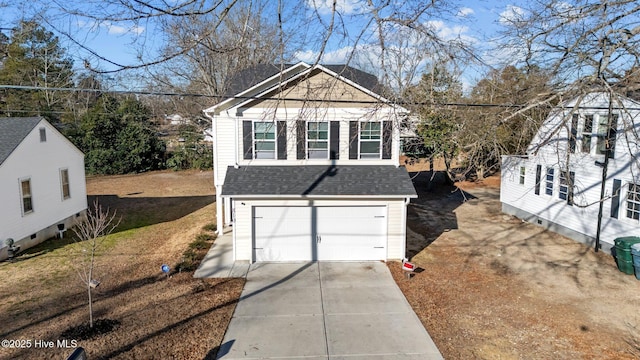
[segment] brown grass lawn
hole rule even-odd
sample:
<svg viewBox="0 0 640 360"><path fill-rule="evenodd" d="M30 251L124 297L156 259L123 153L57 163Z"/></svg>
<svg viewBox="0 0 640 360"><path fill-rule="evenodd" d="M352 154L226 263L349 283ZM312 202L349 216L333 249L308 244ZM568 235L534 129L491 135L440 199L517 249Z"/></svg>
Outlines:
<svg viewBox="0 0 640 360"><path fill-rule="evenodd" d="M413 262L424 270L409 280L405 278L399 263L388 263L397 282L446 359L640 359L640 281L617 270L613 257L571 240L501 213L499 198L499 176L488 179L483 185L460 183L459 187L465 190L466 203L460 190L439 185L428 188L429 173L422 173L415 179L420 198L413 201L408 210L408 248Z"/></svg>
<svg viewBox="0 0 640 360"><path fill-rule="evenodd" d="M86 185L91 203L95 198L103 205L115 210L122 221L118 229L102 242L102 252L97 260L95 277L102 282L94 293L94 318L118 320L120 324L116 330L93 339L77 341L78 345L86 349L90 359L125 358L159 358L201 359L213 357L221 341L244 283L244 279L194 280L191 273L174 273L169 279L161 273L160 266L166 263L173 268L182 261L182 254L198 234L205 233L204 226L215 222L214 195L212 172L189 171L185 172L154 172L146 174L89 178ZM61 348L35 348L36 340L57 342L65 329L89 322L86 292L78 278L76 267L80 254L78 245L72 239L73 233L68 231L64 239L54 239L26 251L14 263L0 262L0 339L31 340L31 348L0 349L0 359L39 359L64 358L73 350Z"/></svg>

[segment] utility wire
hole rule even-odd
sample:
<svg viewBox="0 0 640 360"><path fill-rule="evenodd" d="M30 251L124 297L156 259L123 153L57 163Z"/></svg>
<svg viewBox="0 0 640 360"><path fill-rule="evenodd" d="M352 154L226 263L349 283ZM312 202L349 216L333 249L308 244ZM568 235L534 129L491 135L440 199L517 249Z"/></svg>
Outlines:
<svg viewBox="0 0 640 360"><path fill-rule="evenodd" d="M80 92L103 93L134 95L163 96L197 97L217 99L264 100L312 102L352 103L353 104L379 104L383 101L363 100L348 100L336 99L328 100L324 99L302 98L250 96L239 96L213 95L194 93L161 92L149 91L117 90L88 89L71 87L67 88L15 85L0 85L0 89L28 90L47 91ZM529 105L513 104L489 104L483 103L437 102L423 102L389 101L387 102L398 105L411 105L449 107L490 108L512 108L519 109L527 107ZM581 109L604 110L608 110L608 107L590 106L580 106ZM553 108L573 109L573 106L550 106ZM625 107L624 110L640 110L640 107Z"/></svg>

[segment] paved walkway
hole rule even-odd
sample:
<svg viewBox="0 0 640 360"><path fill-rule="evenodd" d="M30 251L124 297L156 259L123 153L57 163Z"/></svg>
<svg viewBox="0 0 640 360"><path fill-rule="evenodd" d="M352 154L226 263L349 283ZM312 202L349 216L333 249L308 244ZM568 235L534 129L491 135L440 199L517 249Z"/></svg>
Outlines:
<svg viewBox="0 0 640 360"><path fill-rule="evenodd" d="M233 242L231 229L225 229L224 234L217 237L207 254L194 274L194 278L217 278L240 277L245 277L249 268L249 262L234 262L233 257Z"/></svg>
<svg viewBox="0 0 640 360"><path fill-rule="evenodd" d="M257 263L250 266L243 292L218 353L218 359L303 359L307 360L326 359L346 359L350 360L379 359L394 360L443 359L427 332L395 283L386 265L380 262L355 263L351 262L313 262L309 263Z"/></svg>

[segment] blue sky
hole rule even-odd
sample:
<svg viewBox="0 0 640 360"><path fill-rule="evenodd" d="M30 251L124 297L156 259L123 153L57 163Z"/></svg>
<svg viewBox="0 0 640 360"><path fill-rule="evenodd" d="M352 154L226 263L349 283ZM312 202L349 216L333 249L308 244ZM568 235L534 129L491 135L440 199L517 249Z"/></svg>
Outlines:
<svg viewBox="0 0 640 360"><path fill-rule="evenodd" d="M138 64L138 55L151 56L159 49L162 41L152 22L129 24L106 22L98 23L88 19L76 18L70 23L67 17L66 23L62 22L58 24L61 30L68 31L96 53L112 61L122 65ZM484 45L491 42L487 40L495 35L500 16L516 9L512 5L514 1L462 0L449 10L449 15L444 20L435 16L428 19L431 25L442 38L460 37L476 45ZM358 33L361 17L356 16L362 12L362 0L338 0L338 8L345 21L345 27L341 31L350 32L351 39ZM328 43L322 63L344 63L352 45L339 37L335 37ZM104 70L111 70L115 67L91 54L72 48L71 43L67 43L69 47L69 53L74 59L78 67L82 67L82 59L89 59L92 65ZM307 47L296 53L297 60L314 61L317 57L321 35L314 38L311 34L307 39ZM289 4L305 5L308 12L314 5L320 15L327 16L331 0L289 0ZM11 27L10 12L5 11L0 19L0 27ZM466 83L472 83L478 71L468 71L471 75L467 75ZM51 23L57 21L53 16ZM312 33L314 29L307 29ZM139 52L144 48L144 53Z"/></svg>

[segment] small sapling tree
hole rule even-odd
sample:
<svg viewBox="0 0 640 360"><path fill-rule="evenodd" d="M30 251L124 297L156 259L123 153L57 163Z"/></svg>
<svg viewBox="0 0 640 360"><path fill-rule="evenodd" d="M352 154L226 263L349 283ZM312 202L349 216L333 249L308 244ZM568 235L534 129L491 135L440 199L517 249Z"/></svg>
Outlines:
<svg viewBox="0 0 640 360"><path fill-rule="evenodd" d="M96 255L100 249L100 246L106 235L110 234L120 223L120 219L116 219L116 212L111 213L109 209L105 210L98 204L97 199L87 211L86 218L76 224L73 230L78 239L80 247L80 254L77 266L77 272L82 283L86 288L88 296L89 313L90 327L93 328L92 290L100 283L93 278Z"/></svg>

